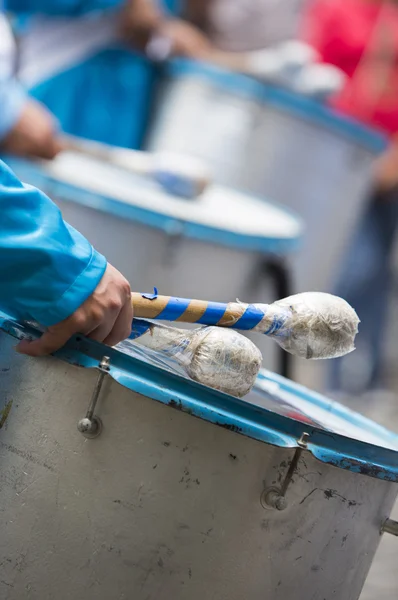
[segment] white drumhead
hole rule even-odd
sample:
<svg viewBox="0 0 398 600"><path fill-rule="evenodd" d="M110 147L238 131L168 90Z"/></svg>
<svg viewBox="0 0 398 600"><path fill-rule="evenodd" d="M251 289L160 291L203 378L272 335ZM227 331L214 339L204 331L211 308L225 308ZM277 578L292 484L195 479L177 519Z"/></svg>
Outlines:
<svg viewBox="0 0 398 600"><path fill-rule="evenodd" d="M238 191L217 185L211 185L196 200L186 200L167 194L159 186L148 179L110 165L102 161L77 153L63 152L53 161L48 163L45 168L51 177L57 180L120 202L157 213L159 215L189 223L225 231L243 238L268 238L285 240L296 239L301 235L302 227L300 220L283 207L248 195Z"/></svg>

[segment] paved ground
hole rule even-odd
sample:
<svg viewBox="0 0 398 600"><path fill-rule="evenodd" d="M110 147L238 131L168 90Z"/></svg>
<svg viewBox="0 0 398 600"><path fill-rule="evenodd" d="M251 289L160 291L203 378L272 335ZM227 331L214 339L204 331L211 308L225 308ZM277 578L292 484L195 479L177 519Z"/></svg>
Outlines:
<svg viewBox="0 0 398 600"><path fill-rule="evenodd" d="M398 538L388 534L384 534L373 564L361 596L359 600L396 600L398 597ZM371 398L365 398L350 406L355 409L385 426L398 432L398 394L391 393L387 394L376 394ZM392 518L398 519L398 501L397 503ZM398 381L392 386L398 391Z"/></svg>

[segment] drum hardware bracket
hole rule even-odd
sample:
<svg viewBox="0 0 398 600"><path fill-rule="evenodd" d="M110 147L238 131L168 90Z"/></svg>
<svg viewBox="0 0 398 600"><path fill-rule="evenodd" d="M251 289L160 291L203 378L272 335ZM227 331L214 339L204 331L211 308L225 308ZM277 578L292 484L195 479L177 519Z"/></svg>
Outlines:
<svg viewBox="0 0 398 600"><path fill-rule="evenodd" d="M105 376L109 373L110 367L110 357L104 356L101 360L98 367L99 373L87 411L86 416L79 420L77 427L79 432L83 434L87 438L91 439L97 437L102 432L102 423L99 417L95 416L94 413Z"/></svg>
<svg viewBox="0 0 398 600"><path fill-rule="evenodd" d="M263 490L260 501L263 508L271 509L275 509L279 511L285 510L288 506L286 498L286 493L292 479L302 453L303 449L307 448L307 441L309 437L309 433L303 432L300 438L297 442L299 446L296 450L285 477L280 487L271 486Z"/></svg>
<svg viewBox="0 0 398 600"><path fill-rule="evenodd" d="M388 533L393 535L398 536L398 521L388 518L383 524L381 529L381 533Z"/></svg>

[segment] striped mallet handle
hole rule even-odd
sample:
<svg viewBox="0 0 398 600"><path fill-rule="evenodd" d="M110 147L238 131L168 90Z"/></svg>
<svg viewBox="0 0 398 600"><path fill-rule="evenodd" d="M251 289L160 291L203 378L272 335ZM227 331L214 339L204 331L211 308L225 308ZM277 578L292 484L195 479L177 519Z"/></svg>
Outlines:
<svg viewBox="0 0 398 600"><path fill-rule="evenodd" d="M278 320L270 315L276 311L269 311L270 305L251 305L238 302L222 303L149 294L132 293L132 300L135 317L157 319L167 321L172 321L229 327L242 330L249 330L254 329L269 334L281 328L285 320L285 311L278 310Z"/></svg>
<svg viewBox="0 0 398 600"><path fill-rule="evenodd" d="M272 337L287 351L298 356L315 359L339 357L354 350L354 342L358 327L359 320L355 312L347 302L335 296L317 292L298 294L271 304L246 304L239 302L221 303L157 295L156 290L154 294L132 293L132 301L135 317L227 327L242 330L252 330Z"/></svg>

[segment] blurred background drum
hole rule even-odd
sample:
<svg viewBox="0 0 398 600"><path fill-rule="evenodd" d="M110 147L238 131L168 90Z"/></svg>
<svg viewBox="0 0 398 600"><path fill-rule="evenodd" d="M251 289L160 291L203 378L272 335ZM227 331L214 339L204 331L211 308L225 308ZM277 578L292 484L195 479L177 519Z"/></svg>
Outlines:
<svg viewBox="0 0 398 600"><path fill-rule="evenodd" d="M105 600L128 597L134 589L134 599L259 600L266 597L288 600L304 597L346 600L357 600L383 532L397 532L397 523L388 517L398 492L398 436L337 404L265 371L253 391L243 401L193 382L148 355L144 359L131 345L129 354L77 337L54 358L30 359L14 352L15 339L38 335L31 329L11 321L3 314L0 323L0 368L2 372L2 394L0 400L0 503L3 520L0 550L3 597L7 600L20 600L27 593L33 598L66 600L72 598ZM90 419L100 423L97 439L86 439L76 427L89 413L88 408L94 411ZM96 387L99 365L104 376Z"/></svg>
<svg viewBox="0 0 398 600"><path fill-rule="evenodd" d="M148 150L184 152L206 160L217 182L263 197L269 197L297 211L303 219L307 229L307 236L295 262L295 287L296 291L313 290L330 291L333 284L350 235L362 210L372 179L372 162L385 146L384 138L372 130L336 113L319 103L289 91L263 84L253 79L224 71L209 65L180 60L175 60L167 68L146 146Z"/></svg>
<svg viewBox="0 0 398 600"><path fill-rule="evenodd" d="M65 220L75 227L124 274L136 291L149 292L156 286L162 294L201 298L227 302L238 298L242 301L267 302L289 295L289 259L285 260L299 244L303 231L301 220L288 210L275 204L219 185L210 185L203 194L192 200L186 200L165 193L156 183L82 154L64 153L51 162L35 163L14 159L7 161L22 180L43 189L61 208ZM260 341L267 366L275 368L275 347L269 339ZM288 356L284 352L280 369L286 374Z"/></svg>

